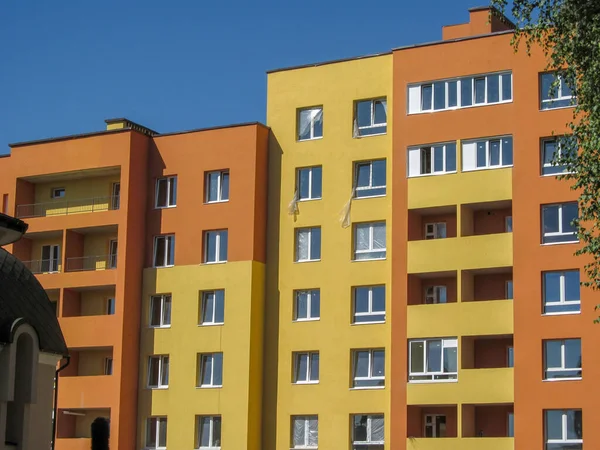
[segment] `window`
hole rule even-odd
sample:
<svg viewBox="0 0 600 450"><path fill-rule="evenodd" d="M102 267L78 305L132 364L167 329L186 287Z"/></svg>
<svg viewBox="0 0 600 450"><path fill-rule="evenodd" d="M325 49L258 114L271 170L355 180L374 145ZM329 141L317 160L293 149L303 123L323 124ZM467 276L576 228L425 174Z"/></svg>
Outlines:
<svg viewBox="0 0 600 450"><path fill-rule="evenodd" d="M229 180L230 176L228 170L218 171L208 172L206 175L206 203L212 203L228 201L229 199Z"/></svg>
<svg viewBox="0 0 600 450"><path fill-rule="evenodd" d="M427 223L425 226L425 239L429 240L430 239L438 239L447 237L447 230L446 223L442 222L437 223Z"/></svg>
<svg viewBox="0 0 600 450"><path fill-rule="evenodd" d="M222 387L223 373L223 353L210 353L206 354L199 354L199 361L200 365L199 369L198 384L199 387Z"/></svg>
<svg viewBox="0 0 600 450"><path fill-rule="evenodd" d="M512 346L508 346L507 349L507 367L511 368L514 367L514 347Z"/></svg>
<svg viewBox="0 0 600 450"><path fill-rule="evenodd" d="M319 379L319 352L297 352L293 354L294 368L294 373L293 382L297 384L303 384L318 383Z"/></svg>
<svg viewBox="0 0 600 450"><path fill-rule="evenodd" d="M166 449L167 435L167 417L153 417L147 419L146 428L146 442L145 447L147 450L162 449Z"/></svg>
<svg viewBox="0 0 600 450"><path fill-rule="evenodd" d="M555 271L543 273L543 313L548 314L558 314L579 313L581 309L580 286L580 277L579 270L570 270L568 271Z"/></svg>
<svg viewBox="0 0 600 450"><path fill-rule="evenodd" d="M379 134L385 134L387 130L387 100L384 98L361 101L356 102L354 137L360 137Z"/></svg>
<svg viewBox="0 0 600 450"><path fill-rule="evenodd" d="M43 245L41 251L40 271L43 273L53 273L59 271L59 266L61 257L60 254L60 245Z"/></svg>
<svg viewBox="0 0 600 450"><path fill-rule="evenodd" d="M512 232L513 230L513 221L512 216L506 216L505 219L505 232Z"/></svg>
<svg viewBox="0 0 600 450"><path fill-rule="evenodd" d="M354 256L354 260L386 259L386 226L385 222L376 222L374 223L363 223L355 225Z"/></svg>
<svg viewBox="0 0 600 450"><path fill-rule="evenodd" d="M513 282L512 280L508 280L505 284L505 299L511 299L511 301L514 297L513 290Z"/></svg>
<svg viewBox="0 0 600 450"><path fill-rule="evenodd" d="M176 206L177 186L177 176L170 176L172 177L158 178L156 182L156 191L155 208L167 208Z"/></svg>
<svg viewBox="0 0 600 450"><path fill-rule="evenodd" d="M424 437L429 438L436 438L447 437L446 426L446 415L438 415L426 414L424 422Z"/></svg>
<svg viewBox="0 0 600 450"><path fill-rule="evenodd" d="M477 141L467 141L462 144L462 156L463 170L467 171L490 168L494 168L509 167L513 165L513 140L511 136L497 138L476 140Z"/></svg>
<svg viewBox="0 0 600 450"><path fill-rule="evenodd" d="M385 286L376 286L354 287L354 323L384 322L386 317L385 292Z"/></svg>
<svg viewBox="0 0 600 450"><path fill-rule="evenodd" d="M169 380L169 356L163 355L159 356L149 356L148 375L148 387L154 389L167 388Z"/></svg>
<svg viewBox="0 0 600 450"><path fill-rule="evenodd" d="M503 103L512 101L512 72L504 72L452 79L408 86L408 113L431 112L475 106Z"/></svg>
<svg viewBox="0 0 600 450"><path fill-rule="evenodd" d="M578 207L577 202L570 202L561 204L547 205L542 205L542 212L543 232L542 243L562 243L577 242L576 227L571 223L578 218Z"/></svg>
<svg viewBox="0 0 600 450"><path fill-rule="evenodd" d="M66 192L65 188L53 188L51 192L51 196L53 199L57 199L64 198L66 193Z"/></svg>
<svg viewBox="0 0 600 450"><path fill-rule="evenodd" d="M296 449L314 449L318 448L318 416L314 415L315 416L292 416L292 439L291 448Z"/></svg>
<svg viewBox="0 0 600 450"><path fill-rule="evenodd" d="M111 298L107 298L106 305L106 314L109 315L114 315L116 306L115 303L115 298L113 297L109 297Z"/></svg>
<svg viewBox="0 0 600 450"><path fill-rule="evenodd" d="M457 380L457 338L447 338L445 339L418 339L409 341L409 382L423 382Z"/></svg>
<svg viewBox="0 0 600 450"><path fill-rule="evenodd" d="M298 290L294 292L294 320L299 321L315 320L320 318L320 289L313 289L311 290Z"/></svg>
<svg viewBox="0 0 600 450"><path fill-rule="evenodd" d="M201 293L201 301L200 324L203 325L220 325L224 323L224 290L216 290L214 291L206 291Z"/></svg>
<svg viewBox="0 0 600 450"><path fill-rule="evenodd" d="M557 138L545 139L541 141L542 147L542 175L557 175L569 172L569 165L559 164L563 158L569 158L573 156L572 152L576 152L576 142L574 138L564 136Z"/></svg>
<svg viewBox="0 0 600 450"><path fill-rule="evenodd" d="M169 327L171 324L171 301L172 299L170 293L165 295L158 295L150 297L150 317L149 321L150 327L154 327L158 328L163 327Z"/></svg>
<svg viewBox="0 0 600 450"><path fill-rule="evenodd" d="M456 172L456 142L436 144L428 146L409 148L408 153L408 176L411 177L422 175L427 175L432 174L437 175Z"/></svg>
<svg viewBox="0 0 600 450"><path fill-rule="evenodd" d="M374 350L353 350L353 378L352 387L356 388L375 387L381 387L385 386L385 351L382 349Z"/></svg>
<svg viewBox="0 0 600 450"><path fill-rule="evenodd" d="M297 170L297 184L298 200L310 200L321 199L322 195L322 166L311 167L301 168Z"/></svg>
<svg viewBox="0 0 600 450"><path fill-rule="evenodd" d="M197 416L197 429L196 448L201 450L204 449L221 449L221 416Z"/></svg>
<svg viewBox="0 0 600 450"><path fill-rule="evenodd" d="M358 414L352 416L352 450L384 450L384 417L382 414L374 415L364 415Z"/></svg>
<svg viewBox="0 0 600 450"><path fill-rule="evenodd" d="M575 96L572 90L572 83L568 83L564 76L555 72L541 74L541 110L573 106L575 103Z"/></svg>
<svg viewBox="0 0 600 450"><path fill-rule="evenodd" d="M582 375L581 346L581 339L566 339L564 340L548 340L544 341L544 380L550 380L581 379Z"/></svg>
<svg viewBox="0 0 600 450"><path fill-rule="evenodd" d="M507 422L507 437L514 437L514 413L510 412L508 413Z"/></svg>
<svg viewBox="0 0 600 450"><path fill-rule="evenodd" d="M112 375L113 373L113 359L112 357L108 357L104 359L104 375Z"/></svg>
<svg viewBox="0 0 600 450"><path fill-rule="evenodd" d="M108 268L111 269L115 269L117 266L118 241L115 239L109 241L109 255Z"/></svg>
<svg viewBox="0 0 600 450"><path fill-rule="evenodd" d="M321 231L320 227L313 227L311 228L301 228L296 230L296 253L295 258L297 262L312 261L317 261L321 259Z"/></svg>
<svg viewBox="0 0 600 450"><path fill-rule="evenodd" d="M120 207L120 182L112 183L111 209L114 210L118 210Z"/></svg>
<svg viewBox="0 0 600 450"><path fill-rule="evenodd" d="M156 236L154 240L154 267L170 267L174 265L175 237L174 235L166 235L162 236Z"/></svg>
<svg viewBox="0 0 600 450"><path fill-rule="evenodd" d="M300 109L298 113L298 140L301 141L323 138L323 107L315 107L313 108Z"/></svg>
<svg viewBox="0 0 600 450"><path fill-rule="evenodd" d="M440 304L447 303L447 291L446 286L428 286L425 291L425 299L424 304Z"/></svg>
<svg viewBox="0 0 600 450"><path fill-rule="evenodd" d="M214 263L225 262L227 261L228 247L228 230L219 230L217 231L207 231L205 234L205 263Z"/></svg>
<svg viewBox="0 0 600 450"><path fill-rule="evenodd" d="M580 410L545 410L545 441L546 443L545 450L583 450L582 427L582 411Z"/></svg>
<svg viewBox="0 0 600 450"><path fill-rule="evenodd" d="M382 196L386 194L386 159L378 160L355 163L355 198Z"/></svg>

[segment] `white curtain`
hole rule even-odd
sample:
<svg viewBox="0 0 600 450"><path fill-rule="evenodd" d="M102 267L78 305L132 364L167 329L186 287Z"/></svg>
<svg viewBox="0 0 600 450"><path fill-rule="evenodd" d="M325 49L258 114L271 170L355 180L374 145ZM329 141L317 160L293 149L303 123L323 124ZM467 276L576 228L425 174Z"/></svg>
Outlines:
<svg viewBox="0 0 600 450"><path fill-rule="evenodd" d="M354 118L353 123L353 138L358 138L360 137L358 123L357 118Z"/></svg>
<svg viewBox="0 0 600 450"><path fill-rule="evenodd" d="M312 123L322 123L323 117L323 111L320 107L320 109L305 110L300 112L300 119L299 136L304 136L308 132L311 127Z"/></svg>
<svg viewBox="0 0 600 450"><path fill-rule="evenodd" d="M308 259L308 246L309 244L308 233L307 229L298 231L297 254L297 258L300 260L304 260Z"/></svg>
<svg viewBox="0 0 600 450"><path fill-rule="evenodd" d="M355 240L356 250L367 250L370 248L369 241L369 225L361 225L356 227L356 235Z"/></svg>
<svg viewBox="0 0 600 450"><path fill-rule="evenodd" d="M355 187L353 187L350 197L346 204L344 206L340 214L340 221L342 228L348 228L351 224L351 207L352 201L355 195Z"/></svg>
<svg viewBox="0 0 600 450"><path fill-rule="evenodd" d="M293 198L288 205L288 214L290 215L294 215L299 213L298 204L298 200L299 196L298 191L295 191Z"/></svg>
<svg viewBox="0 0 600 450"><path fill-rule="evenodd" d="M372 417L371 428L371 437L370 441L375 442L384 442L384 418L381 416Z"/></svg>
<svg viewBox="0 0 600 450"><path fill-rule="evenodd" d="M305 445L305 421L304 417L298 417L294 419L293 433L293 437L294 447L299 447Z"/></svg>
<svg viewBox="0 0 600 450"><path fill-rule="evenodd" d="M317 447L318 445L318 419L316 418L310 418L309 421L309 427L308 432L309 430L308 441L308 445L311 446Z"/></svg>
<svg viewBox="0 0 600 450"><path fill-rule="evenodd" d="M386 228L385 223L379 223L373 225L373 249L386 249Z"/></svg>
<svg viewBox="0 0 600 450"><path fill-rule="evenodd" d="M387 100L382 100L381 102L383 107L386 114L386 119L387 117L388 112L387 105Z"/></svg>

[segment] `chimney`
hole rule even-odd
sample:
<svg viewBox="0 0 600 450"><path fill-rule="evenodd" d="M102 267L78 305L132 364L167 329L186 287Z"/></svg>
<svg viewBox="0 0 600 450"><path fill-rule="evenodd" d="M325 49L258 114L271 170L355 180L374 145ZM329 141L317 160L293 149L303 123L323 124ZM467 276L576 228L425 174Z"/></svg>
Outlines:
<svg viewBox="0 0 600 450"><path fill-rule="evenodd" d="M151 136L155 136L161 134L153 130L138 124L125 118L115 118L111 119L105 119L106 126L106 130L129 129L134 130L146 135Z"/></svg>
<svg viewBox="0 0 600 450"><path fill-rule="evenodd" d="M469 23L445 26L442 29L443 40L449 40L469 37L489 34L502 31L514 30L516 28L514 24L496 8L489 6L469 8Z"/></svg>

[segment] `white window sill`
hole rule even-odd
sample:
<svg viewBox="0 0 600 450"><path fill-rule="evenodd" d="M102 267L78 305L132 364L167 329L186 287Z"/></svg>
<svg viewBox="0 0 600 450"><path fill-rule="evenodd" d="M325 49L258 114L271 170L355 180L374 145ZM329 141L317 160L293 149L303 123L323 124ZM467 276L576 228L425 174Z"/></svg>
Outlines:
<svg viewBox="0 0 600 450"><path fill-rule="evenodd" d="M224 324L224 322L218 322L213 323L204 323L198 324L198 327L206 327L223 326Z"/></svg>
<svg viewBox="0 0 600 450"><path fill-rule="evenodd" d="M354 322L350 325L352 326L369 325L381 324L385 324L387 322L384 320L382 321L372 321L358 322Z"/></svg>
<svg viewBox="0 0 600 450"><path fill-rule="evenodd" d="M462 172L465 173L476 172L483 171L496 170L501 169L512 168L515 166L513 165L498 165L500 166L495 166L477 167L473 169L463 169Z"/></svg>
<svg viewBox="0 0 600 450"><path fill-rule="evenodd" d="M305 139L297 139L297 141L298 143L303 142L313 141L323 139L323 136L319 136L321 137L316 137Z"/></svg>
<svg viewBox="0 0 600 450"><path fill-rule="evenodd" d="M222 385L203 385L199 386L196 386L196 389L221 389L222 387Z"/></svg>
<svg viewBox="0 0 600 450"><path fill-rule="evenodd" d="M223 261L207 261L202 263L202 264L207 265L223 264L227 262L227 260Z"/></svg>
<svg viewBox="0 0 600 450"><path fill-rule="evenodd" d="M370 386L360 387L357 386L349 388L350 391L369 390L381 390L385 389L385 386Z"/></svg>
<svg viewBox="0 0 600 450"><path fill-rule="evenodd" d="M447 171L434 173L420 174L412 175L408 175L407 178L418 178L425 177L438 176L451 174L455 174L459 173L455 170L456 171Z"/></svg>
<svg viewBox="0 0 600 450"><path fill-rule="evenodd" d="M544 178L548 178L553 177L555 178L559 176L571 174L573 174L576 172L560 172L562 173L544 174L542 173L540 176Z"/></svg>
<svg viewBox="0 0 600 450"><path fill-rule="evenodd" d="M411 112L407 111L407 115L411 115L428 114L459 110L477 108L477 107L494 106L513 103L513 99L490 103L481 103L465 106L459 106L441 109L435 110L434 109L430 110Z"/></svg>
<svg viewBox="0 0 600 450"><path fill-rule="evenodd" d="M211 201L207 201L203 204L207 205L214 204L224 203L228 203L229 201L229 199L225 199L227 200L219 200Z"/></svg>
<svg viewBox="0 0 600 450"><path fill-rule="evenodd" d="M539 112L542 112L559 110L573 108L577 107L576 103L575 105L562 106L560 107L548 108L544 109L540 107Z"/></svg>
<svg viewBox="0 0 600 450"><path fill-rule="evenodd" d="M543 246L552 246L557 245L572 244L576 244L580 242L579 240L573 240L573 241L555 242L547 243L543 243L539 245Z"/></svg>
<svg viewBox="0 0 600 450"><path fill-rule="evenodd" d="M574 311L556 312L552 312L542 313L542 317L547 316L552 316L571 315L581 315L581 310L579 311Z"/></svg>
<svg viewBox="0 0 600 450"><path fill-rule="evenodd" d="M296 385L315 385L319 384L319 381L308 381L304 382L304 381L302 382L294 382L291 384Z"/></svg>
<svg viewBox="0 0 600 450"><path fill-rule="evenodd" d="M409 380L408 383L411 384L425 384L446 383L454 383L458 382L458 381L457 377L456 379L452 379L430 380Z"/></svg>
<svg viewBox="0 0 600 450"><path fill-rule="evenodd" d="M312 322L316 322L320 321L320 316L319 318L315 318L299 319L295 319L291 322L295 323Z"/></svg>
<svg viewBox="0 0 600 450"><path fill-rule="evenodd" d="M570 381L578 381L582 380L582 377L571 377L567 378L563 378L547 379L543 379L543 382L551 382ZM574 370L581 370L581 368L579 369L571 369Z"/></svg>
<svg viewBox="0 0 600 450"><path fill-rule="evenodd" d="M169 209L174 208L178 205L171 205L161 206L155 205L155 207L154 209L158 210L165 209Z"/></svg>
<svg viewBox="0 0 600 450"><path fill-rule="evenodd" d="M157 387L147 386L146 389L151 390L164 390L168 389L168 385L166 386L159 386Z"/></svg>
<svg viewBox="0 0 600 450"><path fill-rule="evenodd" d="M306 198L298 199L298 202L306 202L322 200L322 197L317 197L319 198L314 197L316 198Z"/></svg>
<svg viewBox="0 0 600 450"><path fill-rule="evenodd" d="M353 197L353 200L357 200L368 199L377 198L386 197L386 194L378 194L380 195L375 195L356 197L358 196ZM381 188L385 188L385 185L384 187Z"/></svg>
<svg viewBox="0 0 600 450"><path fill-rule="evenodd" d="M319 262L322 260L320 259L314 259L310 260L299 260L293 261L296 263L304 263Z"/></svg>
<svg viewBox="0 0 600 450"><path fill-rule="evenodd" d="M357 136L353 136L354 139L361 139L370 137L387 135L387 130L386 132L370 134L361 135L360 133L360 129L359 128L359 133ZM381 127L386 126L387 128L387 124L381 124L376 126L377 127Z"/></svg>
<svg viewBox="0 0 600 450"><path fill-rule="evenodd" d="M169 325L165 325L157 326L149 325L149 328L152 329L170 329L171 327L170 323Z"/></svg>
<svg viewBox="0 0 600 450"><path fill-rule="evenodd" d="M382 258L375 258L357 259L353 259L352 262L361 262L378 261L384 261L388 258L386 257Z"/></svg>
<svg viewBox="0 0 600 450"><path fill-rule="evenodd" d="M170 268L175 266L173 265L166 265L162 266L153 266L153 268Z"/></svg>

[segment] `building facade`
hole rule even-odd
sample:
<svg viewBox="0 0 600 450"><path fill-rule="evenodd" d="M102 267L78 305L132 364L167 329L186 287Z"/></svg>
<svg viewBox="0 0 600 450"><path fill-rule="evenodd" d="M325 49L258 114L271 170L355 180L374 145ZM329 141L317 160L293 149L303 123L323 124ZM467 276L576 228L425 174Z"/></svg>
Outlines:
<svg viewBox="0 0 600 450"><path fill-rule="evenodd" d="M387 53L268 72L267 125L251 124L163 135L124 119L109 120L105 132L13 145L12 155L0 161L3 210L29 221L29 232L11 250L30 267L55 303L72 362L59 378L56 449L86 449L90 421L99 416L111 417L111 444L120 450L177 448L228 449L476 450L583 449L600 446L592 427L598 414L593 405L598 365L594 349L594 292L578 287L585 259L573 256L579 244L570 220L577 216L577 193L556 177L566 169L551 162L562 149L556 137L567 134L574 96L562 79L547 70L541 50L515 52L511 46L514 25L491 8L471 8L468 23L444 27L441 41L395 49Z"/></svg>

